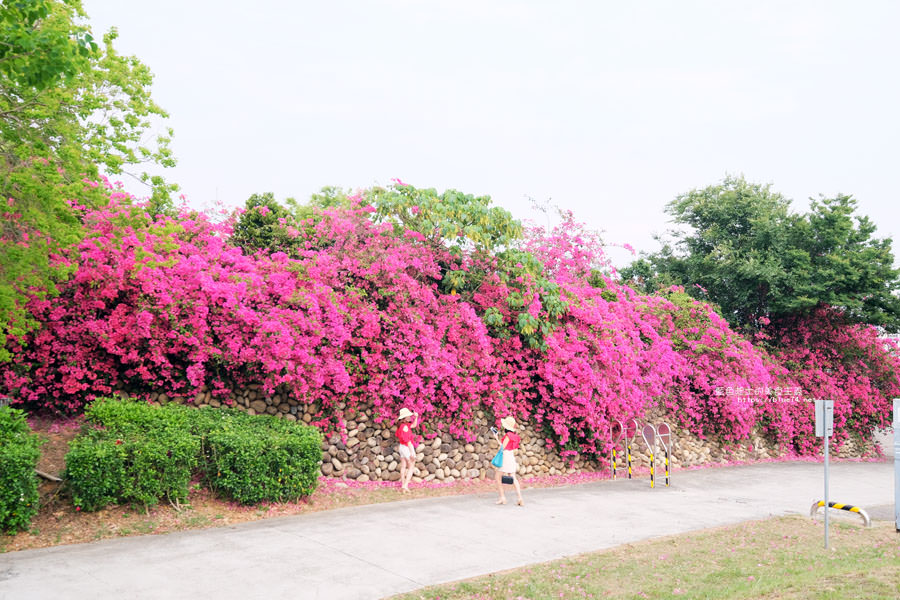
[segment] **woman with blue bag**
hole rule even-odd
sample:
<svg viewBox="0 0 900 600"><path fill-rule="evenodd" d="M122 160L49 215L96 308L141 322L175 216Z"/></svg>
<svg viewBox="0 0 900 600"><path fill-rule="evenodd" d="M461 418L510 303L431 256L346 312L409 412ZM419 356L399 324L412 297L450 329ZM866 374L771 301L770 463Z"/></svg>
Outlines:
<svg viewBox="0 0 900 600"><path fill-rule="evenodd" d="M522 498L520 485L516 476L517 464L515 452L520 446L521 440L516 431L516 423L512 415L501 419L501 425L505 431L504 436L500 439L496 428L492 427L491 430L501 447L490 463L495 467L495 479L499 495L498 504L507 504L502 483L510 483L514 485L518 498L517 504L524 507L524 502Z"/></svg>

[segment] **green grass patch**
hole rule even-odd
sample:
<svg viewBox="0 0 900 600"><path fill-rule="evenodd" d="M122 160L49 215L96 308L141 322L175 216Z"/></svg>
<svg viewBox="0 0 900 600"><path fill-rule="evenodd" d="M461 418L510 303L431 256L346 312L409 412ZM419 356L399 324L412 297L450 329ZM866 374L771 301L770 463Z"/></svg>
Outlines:
<svg viewBox="0 0 900 600"><path fill-rule="evenodd" d="M866 529L859 525L837 521L830 529L830 550L824 550L822 523L804 517L784 517L658 539L495 574L397 596L394 600L466 600L578 598L642 599L647 598L724 599L840 599L857 598L895 600L900 597L900 536L892 524Z"/></svg>

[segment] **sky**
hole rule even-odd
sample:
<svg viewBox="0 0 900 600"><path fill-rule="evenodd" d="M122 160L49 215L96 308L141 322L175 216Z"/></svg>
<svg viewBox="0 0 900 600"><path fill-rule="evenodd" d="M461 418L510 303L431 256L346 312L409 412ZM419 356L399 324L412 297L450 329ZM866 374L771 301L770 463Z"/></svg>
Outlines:
<svg viewBox="0 0 900 600"><path fill-rule="evenodd" d="M653 237L671 228L664 206L679 194L718 183L728 174L767 184L793 201L794 211L806 212L810 198L851 193L878 228L876 236L900 239L896 176L900 160L899 2L891 1L692 1L360 0L231 2L227 0L82 0L95 33L118 27L117 49L140 58L154 72L153 97L169 112L178 166L167 171L193 208L241 206L252 193L272 192L279 198L305 199L327 184L352 189L389 184L394 177L416 186L486 195L518 217L546 225L546 217L532 208L529 198L573 212L576 219L603 233L612 262L621 267L632 260L623 243L645 252L659 249ZM138 184L125 183L135 195L147 195Z"/></svg>

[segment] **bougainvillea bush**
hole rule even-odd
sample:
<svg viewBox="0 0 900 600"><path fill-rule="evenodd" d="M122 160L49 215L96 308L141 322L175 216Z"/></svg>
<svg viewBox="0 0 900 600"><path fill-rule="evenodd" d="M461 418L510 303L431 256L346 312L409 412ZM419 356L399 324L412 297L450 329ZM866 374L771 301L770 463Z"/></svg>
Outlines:
<svg viewBox="0 0 900 600"><path fill-rule="evenodd" d="M15 402L34 408L65 413L79 412L90 399L121 389L147 397L152 390L191 399L205 386L226 401L231 389L260 383L268 393L278 390L314 407L320 428L340 430L344 420L357 410L370 410L377 421L392 418L403 405L421 412L427 433L441 430L471 440L478 409L497 417L509 414L534 423L563 454L605 454L613 421L642 416L653 407L664 404L678 424L698 434L741 440L758 424L780 441L806 453L815 447L808 438L811 404L771 402L777 388L802 388L805 396L832 394L818 372L837 366L826 357L829 346L844 343L843 333L808 340L789 336L773 324L768 339L756 345L732 331L711 305L698 302L677 289L648 297L618 283L596 235L566 217L554 231L522 230L483 198L413 188L398 181L395 186L349 197L341 208L307 211L304 216L255 214L273 210L264 202L248 208L270 235L255 238L247 227L255 222L238 212L217 223L198 213L150 218L131 198L112 189L108 207L83 212L87 236L68 256L75 273L55 298L33 297L28 308L43 327L10 343L13 359L0 373ZM897 390L896 360L878 347L870 331L859 327L850 337L863 341L861 363L845 352L833 386L843 386L848 410L836 426L863 435L885 420L887 398ZM278 245L241 249L230 237L237 223L248 239L269 239ZM873 385L859 382L864 364L872 373ZM497 220L504 235L491 235L491 220ZM814 344L819 354L802 354L807 343ZM753 389L754 397L729 392Z"/></svg>
<svg viewBox="0 0 900 600"><path fill-rule="evenodd" d="M834 441L839 444L850 438L869 439L876 427L890 427L892 399L900 397L900 353L893 341L879 339L876 328L849 322L839 311L821 306L810 314L787 319L769 326L771 333L762 335L775 358L808 397L834 400ZM799 402L781 403L762 406L759 418L768 430L780 441L791 446L800 453L809 453L820 445L814 435L814 415L812 404Z"/></svg>
<svg viewBox="0 0 900 600"><path fill-rule="evenodd" d="M380 414L395 414L400 405L412 405L463 432L484 390L478 378L495 364L485 326L470 305L435 290L441 272L427 247L393 235L391 227L370 222L365 209L324 216L307 229L309 238L296 259L280 252L248 256L228 243L231 221L215 224L198 214L151 220L137 207L112 201L107 208L84 215L90 232L78 249L76 274L55 299L34 298L29 308L44 325L40 332L13 346L14 360L3 372L5 386L16 391L17 399L36 407L66 412L77 411L92 398L124 388L134 391L163 390L190 398L205 385L224 398L232 387L261 382L269 392L279 387L320 408L323 424L340 421L344 411L362 402L371 402Z"/></svg>

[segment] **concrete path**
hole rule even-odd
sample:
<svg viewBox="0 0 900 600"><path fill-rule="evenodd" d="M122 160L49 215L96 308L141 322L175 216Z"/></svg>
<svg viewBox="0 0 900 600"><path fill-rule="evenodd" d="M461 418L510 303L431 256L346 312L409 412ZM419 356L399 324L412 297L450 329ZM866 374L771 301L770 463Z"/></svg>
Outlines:
<svg viewBox="0 0 900 600"><path fill-rule="evenodd" d="M823 494L823 466L815 463L774 463L750 466L675 472L672 487L649 489L648 479L608 481L564 488L525 490L526 507L494 505L494 496L485 494L406 501L266 520L218 529L128 538L0 555L0 600L79 599L272 599L372 600L418 588L669 534L791 513L807 514L813 501ZM841 463L831 464L830 499L865 507L893 503L893 471L891 463Z"/></svg>

